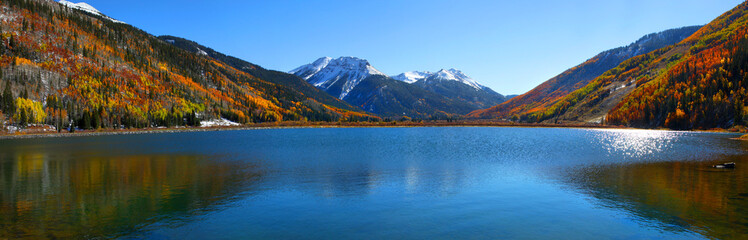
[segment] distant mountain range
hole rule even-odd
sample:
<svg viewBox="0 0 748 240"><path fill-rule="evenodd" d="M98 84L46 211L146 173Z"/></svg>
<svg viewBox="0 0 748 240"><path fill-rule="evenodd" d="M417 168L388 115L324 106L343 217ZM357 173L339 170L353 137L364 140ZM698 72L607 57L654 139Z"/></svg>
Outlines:
<svg viewBox="0 0 748 240"><path fill-rule="evenodd" d="M474 110L485 108L503 102L505 97L482 85L458 70L452 69L435 72L410 72L390 77L375 68L366 60L353 57L342 57L335 59L328 57L323 57L311 63L299 67L289 72L304 79L308 82L332 95L372 113L384 116L405 116L421 118L429 118L462 115Z"/></svg>

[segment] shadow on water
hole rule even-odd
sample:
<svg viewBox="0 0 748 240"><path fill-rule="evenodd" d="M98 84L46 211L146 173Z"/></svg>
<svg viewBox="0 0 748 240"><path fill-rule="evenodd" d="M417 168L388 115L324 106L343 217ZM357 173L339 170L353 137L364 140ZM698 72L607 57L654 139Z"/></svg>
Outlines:
<svg viewBox="0 0 748 240"><path fill-rule="evenodd" d="M651 228L676 232L686 230L694 231L708 238L721 239L748 239L748 158L745 154L719 157L705 161L657 162L590 166L571 169L564 173L562 181L586 195L593 197L603 207L623 210L632 214L637 222ZM725 162L735 162L740 166L736 169L714 169L711 165Z"/></svg>
<svg viewBox="0 0 748 240"><path fill-rule="evenodd" d="M126 236L136 236L149 230L149 225L156 223L177 225L220 209L261 180L263 175L259 167L240 162L226 160L222 157L193 154L112 154L105 149L82 148L73 150L61 142L44 141L41 145L22 143L26 147L12 146L8 141L0 145L0 238L28 238L32 239L47 238L79 239L84 238L112 238Z"/></svg>

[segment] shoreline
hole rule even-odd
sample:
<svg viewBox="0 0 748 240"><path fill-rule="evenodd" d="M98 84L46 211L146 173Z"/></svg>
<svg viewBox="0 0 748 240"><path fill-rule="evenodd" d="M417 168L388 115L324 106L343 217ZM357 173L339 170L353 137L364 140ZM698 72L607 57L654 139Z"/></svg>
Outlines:
<svg viewBox="0 0 748 240"><path fill-rule="evenodd" d="M197 127L159 128L131 129L119 129L81 130L72 133L68 132L46 132L18 133L10 134L0 133L0 140L13 139L54 138L77 137L119 135L150 134L166 133L199 132L232 131L251 130L274 129L324 128L393 128L416 127L516 127L539 128L577 128L600 129L630 129L625 127L615 126L572 124L565 125L555 124L532 124L516 123L494 122L435 122L429 123L407 122L381 122L377 123L359 122L355 122L351 123L345 122L340 123L336 122L331 123L321 122L284 122L280 123L265 123L236 126L209 127L205 128Z"/></svg>
<svg viewBox="0 0 748 240"><path fill-rule="evenodd" d="M634 130L655 130L674 131L666 129L640 129L621 126L599 125L571 124L540 124L518 123L492 122L445 122L423 123L411 122L381 123L321 123L287 122L285 123L266 123L237 126L227 126L202 128L198 127L130 129L104 129L92 131L77 131L73 133L65 132L60 133L54 132L17 133L13 134L6 134L0 133L0 140L47 138L85 137L94 136L125 135L148 134L180 133L189 132L208 132L231 131L275 129L329 128L406 128L429 127L507 127L530 128L559 128L582 129L611 129ZM737 133L737 132L706 130L693 130L687 132L712 132ZM739 140L748 140L748 139L733 138Z"/></svg>

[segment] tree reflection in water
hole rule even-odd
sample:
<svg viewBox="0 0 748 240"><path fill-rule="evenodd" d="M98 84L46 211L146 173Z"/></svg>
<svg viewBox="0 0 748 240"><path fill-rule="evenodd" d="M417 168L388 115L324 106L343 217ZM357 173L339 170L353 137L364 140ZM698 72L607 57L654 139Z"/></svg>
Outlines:
<svg viewBox="0 0 748 240"><path fill-rule="evenodd" d="M640 223L663 224L673 226L650 226L657 228L664 228L668 230L689 229L711 238L722 239L748 239L748 167L743 160L746 156L729 156L710 162L665 162L626 164L609 166L593 166L567 171L564 177L564 181L599 200L602 205L611 208L623 209L641 219ZM712 163L735 162L743 166L733 170L723 170L711 168Z"/></svg>
<svg viewBox="0 0 748 240"><path fill-rule="evenodd" d="M258 166L248 165L238 161L227 161L215 156L185 155L140 155L105 157L90 155L56 155L39 151L19 151L0 156L0 229L0 238L78 238L117 237L145 231L153 223L179 224L210 211L219 209L226 203L251 187L263 177Z"/></svg>

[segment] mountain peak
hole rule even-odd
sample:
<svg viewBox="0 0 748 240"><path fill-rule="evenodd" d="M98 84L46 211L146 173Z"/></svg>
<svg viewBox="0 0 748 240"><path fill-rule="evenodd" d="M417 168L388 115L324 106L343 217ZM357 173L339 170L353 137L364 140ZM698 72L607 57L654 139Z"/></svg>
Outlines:
<svg viewBox="0 0 748 240"><path fill-rule="evenodd" d="M435 76L440 79L445 80L456 80L456 77L453 71L444 69L442 69L436 73Z"/></svg>
<svg viewBox="0 0 748 240"><path fill-rule="evenodd" d="M323 57L316 60L312 63L301 66L293 70L289 71L290 74L294 74L306 80L308 80L328 65L333 59L330 57Z"/></svg>
<svg viewBox="0 0 748 240"><path fill-rule="evenodd" d="M427 81L432 80L451 81L455 81L463 83L468 85L479 90L485 87L462 72L462 71L452 68L449 69L441 69L436 72L431 72L427 71L423 72L417 71L406 72L392 77L394 79L402 81L408 83L414 83L423 80Z"/></svg>
<svg viewBox="0 0 748 240"><path fill-rule="evenodd" d="M68 1L64 0L60 0L59 3L62 5L72 9L75 9L90 13L99 16L116 23L124 23L124 22L114 19L105 15L97 9L89 4L88 4L84 2L75 3Z"/></svg>
<svg viewBox="0 0 748 240"><path fill-rule="evenodd" d="M310 64L304 65L289 72L301 77L318 88L322 88L329 92L334 92L335 95L342 99L361 81L366 78L373 75L379 75L386 76L384 74L373 67L367 60L355 57L347 56L336 58L324 57L320 58Z"/></svg>
<svg viewBox="0 0 748 240"><path fill-rule="evenodd" d="M327 56L318 59L312 63L313 65L322 66L326 66L334 58L328 57Z"/></svg>
<svg viewBox="0 0 748 240"><path fill-rule="evenodd" d="M471 78L463 73L462 71L454 69L455 68L451 68L447 70L446 69L442 69L431 77L432 79L441 80L455 81L463 83L468 85L479 90L485 87L480 84Z"/></svg>
<svg viewBox="0 0 748 240"><path fill-rule="evenodd" d="M102 15L101 12L92 6L84 2L76 3L71 2L64 0L60 0L59 3L70 8L78 9L81 10L98 15Z"/></svg>

